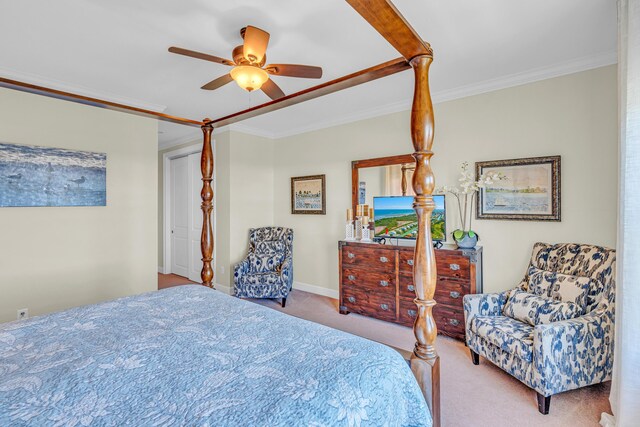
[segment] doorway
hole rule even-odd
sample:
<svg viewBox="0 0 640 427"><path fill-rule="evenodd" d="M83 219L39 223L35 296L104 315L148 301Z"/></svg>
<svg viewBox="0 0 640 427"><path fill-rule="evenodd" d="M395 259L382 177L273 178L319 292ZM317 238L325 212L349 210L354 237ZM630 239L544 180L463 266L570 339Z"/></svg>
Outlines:
<svg viewBox="0 0 640 427"><path fill-rule="evenodd" d="M200 145L164 153L163 158L164 183L163 187L164 203L163 274L174 274L185 277L194 282L201 282L200 273L202 268L200 242L203 218L202 218L200 190L202 185L200 167ZM212 217L212 225L215 230L215 213ZM211 267L215 269L215 252ZM211 185L215 186L215 178Z"/></svg>

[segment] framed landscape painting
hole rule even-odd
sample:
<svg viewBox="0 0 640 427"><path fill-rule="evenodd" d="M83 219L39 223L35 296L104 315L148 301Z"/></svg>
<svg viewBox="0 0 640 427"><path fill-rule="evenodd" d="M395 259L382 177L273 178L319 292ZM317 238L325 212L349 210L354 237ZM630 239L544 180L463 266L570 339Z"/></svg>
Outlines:
<svg viewBox="0 0 640 427"><path fill-rule="evenodd" d="M325 178L325 175L313 175L315 176L295 177L291 177L291 214L326 214Z"/></svg>
<svg viewBox="0 0 640 427"><path fill-rule="evenodd" d="M522 220L537 221L561 221L560 202L561 156L549 156L532 158L476 162L476 180L483 173L492 172L501 173L507 179L497 181L481 189L479 193L477 207L477 219L486 219Z"/></svg>
<svg viewBox="0 0 640 427"><path fill-rule="evenodd" d="M57 148L28 145L19 145L0 142L0 207L49 207L72 206L106 206L106 154Z"/></svg>

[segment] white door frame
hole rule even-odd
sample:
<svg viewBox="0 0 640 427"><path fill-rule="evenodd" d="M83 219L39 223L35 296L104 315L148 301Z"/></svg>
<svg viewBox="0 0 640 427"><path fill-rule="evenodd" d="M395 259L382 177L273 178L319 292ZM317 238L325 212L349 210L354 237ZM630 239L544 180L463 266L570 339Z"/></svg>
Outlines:
<svg viewBox="0 0 640 427"><path fill-rule="evenodd" d="M160 272L164 274L169 274L171 270L171 224L170 220L171 216L171 203L170 192L171 174L170 161L173 159L186 156L197 153L202 153L202 143L195 143L189 146L170 151L163 154L163 267ZM213 139L211 144L215 146L215 142ZM214 206L216 206L215 201L215 191L214 194ZM215 219L215 210L213 216Z"/></svg>

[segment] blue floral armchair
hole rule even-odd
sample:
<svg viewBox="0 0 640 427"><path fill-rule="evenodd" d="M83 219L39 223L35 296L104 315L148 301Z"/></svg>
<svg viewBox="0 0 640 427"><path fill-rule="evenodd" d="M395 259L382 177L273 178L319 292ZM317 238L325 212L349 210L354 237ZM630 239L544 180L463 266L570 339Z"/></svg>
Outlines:
<svg viewBox="0 0 640 427"><path fill-rule="evenodd" d="M517 288L496 294L465 295L464 300L467 345L471 352L473 363L477 365L481 355L536 391L539 411L544 414L548 413L551 395L609 380L612 372L614 343L615 257L615 250L591 245L535 243L530 264L524 279ZM557 292L563 289L570 289L571 302L564 303Z"/></svg>
<svg viewBox="0 0 640 427"><path fill-rule="evenodd" d="M250 229L250 242L248 254L245 259L234 267L234 293L235 297L252 298L281 298L282 307L285 307L287 297L292 288L293 278L293 229L278 227L264 227L262 228Z"/></svg>

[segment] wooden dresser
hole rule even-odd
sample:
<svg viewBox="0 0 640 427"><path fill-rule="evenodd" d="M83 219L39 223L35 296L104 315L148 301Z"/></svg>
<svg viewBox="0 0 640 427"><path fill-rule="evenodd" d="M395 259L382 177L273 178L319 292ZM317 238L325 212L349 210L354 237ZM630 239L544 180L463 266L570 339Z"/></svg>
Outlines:
<svg viewBox="0 0 640 427"><path fill-rule="evenodd" d="M413 300L415 296L412 273L414 246L399 246L347 241L339 241L340 287L339 303L341 314L356 313L413 327L417 307ZM433 311L439 333L464 341L465 334L462 298L465 294L482 293L482 248L468 250L443 248L435 250L438 279L435 297L437 303Z"/></svg>

